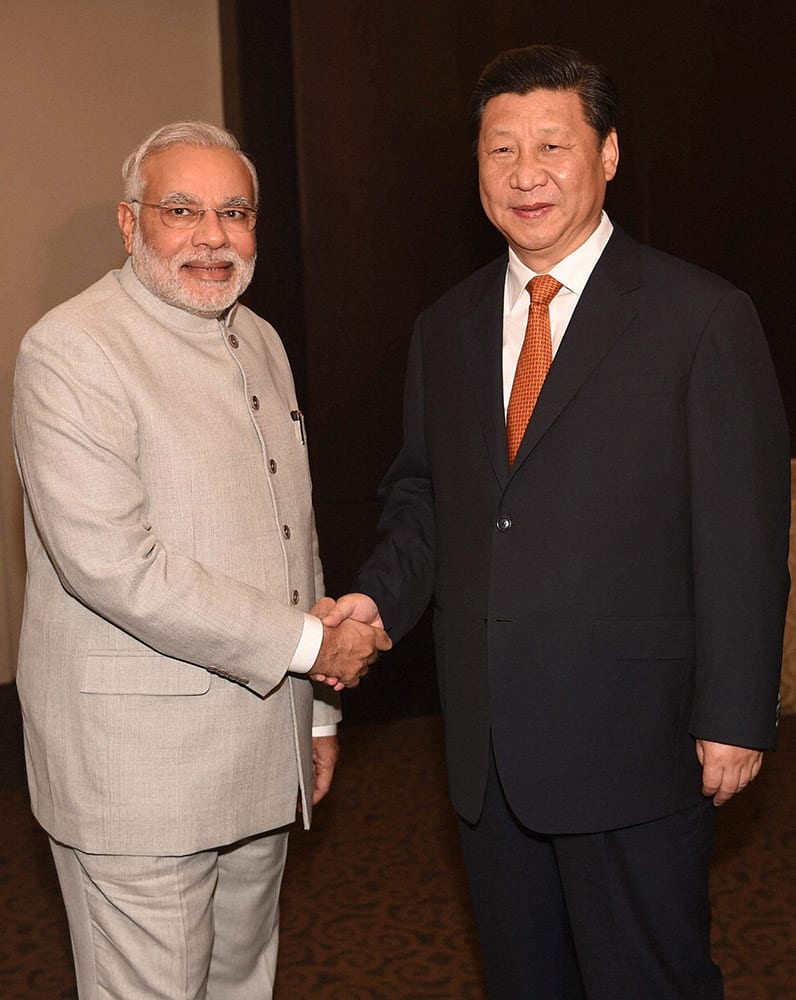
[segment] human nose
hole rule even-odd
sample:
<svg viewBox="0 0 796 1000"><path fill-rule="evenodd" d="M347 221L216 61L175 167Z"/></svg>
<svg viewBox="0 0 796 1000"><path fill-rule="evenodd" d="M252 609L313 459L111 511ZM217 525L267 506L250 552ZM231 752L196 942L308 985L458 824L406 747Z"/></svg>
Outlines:
<svg viewBox="0 0 796 1000"><path fill-rule="evenodd" d="M193 231L192 241L194 245L206 245L214 247L219 247L228 243L228 236L216 212L211 209L206 209L203 213Z"/></svg>
<svg viewBox="0 0 796 1000"><path fill-rule="evenodd" d="M538 186L543 186L547 181L547 174L534 151L520 150L515 160L510 180L513 187L522 190L530 190Z"/></svg>

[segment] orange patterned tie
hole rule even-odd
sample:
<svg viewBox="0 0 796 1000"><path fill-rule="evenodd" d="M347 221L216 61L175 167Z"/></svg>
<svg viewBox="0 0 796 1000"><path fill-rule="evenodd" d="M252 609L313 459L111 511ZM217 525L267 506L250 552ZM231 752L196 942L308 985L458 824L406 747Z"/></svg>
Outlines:
<svg viewBox="0 0 796 1000"><path fill-rule="evenodd" d="M549 275L539 275L530 280L527 286L531 299L525 337L518 361L508 405L506 423L509 469L513 465L517 451L552 361L552 352L549 304L563 285Z"/></svg>

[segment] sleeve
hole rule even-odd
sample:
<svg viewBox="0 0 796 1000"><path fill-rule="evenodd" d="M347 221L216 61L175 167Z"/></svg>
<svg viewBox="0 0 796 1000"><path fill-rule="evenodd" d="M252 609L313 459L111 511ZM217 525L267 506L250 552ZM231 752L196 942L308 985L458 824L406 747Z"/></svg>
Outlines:
<svg viewBox="0 0 796 1000"><path fill-rule="evenodd" d="M201 565L181 550L165 543L147 520L147 492L137 468L137 432L135 416L113 364L89 334L63 322L40 323L25 337L16 367L13 423L17 460L29 507L42 543L64 589L98 615L164 655L191 662L247 686L263 697L282 680L290 665L304 628L303 611L277 602L258 589Z"/></svg>
<svg viewBox="0 0 796 1000"><path fill-rule="evenodd" d="M342 718L339 695L327 685L313 682L313 723L312 736L334 735L337 731L337 724ZM305 617L303 632L289 669L294 673L308 673L317 657L323 637L323 627L319 618L308 614Z"/></svg>
<svg viewBox="0 0 796 1000"><path fill-rule="evenodd" d="M721 300L706 324L693 361L687 392L687 418L691 488L691 513L696 629L696 686L691 729L694 737L762 750L774 744L784 621L788 592L789 460L790 452L787 426L775 375L761 326L750 299L735 289Z"/></svg>
<svg viewBox="0 0 796 1000"><path fill-rule="evenodd" d="M312 723L312 736L333 735L337 732L337 725L342 719L339 694L326 684L313 683L314 693Z"/></svg>
<svg viewBox="0 0 796 1000"><path fill-rule="evenodd" d="M372 596L377 605L390 635L395 642L408 632L421 617L433 593L435 572L435 521L433 487L426 446L422 339L419 320L410 347L404 395L403 444L398 455L379 488L379 499L384 503L378 525L376 547L370 558L358 573L354 589Z"/></svg>

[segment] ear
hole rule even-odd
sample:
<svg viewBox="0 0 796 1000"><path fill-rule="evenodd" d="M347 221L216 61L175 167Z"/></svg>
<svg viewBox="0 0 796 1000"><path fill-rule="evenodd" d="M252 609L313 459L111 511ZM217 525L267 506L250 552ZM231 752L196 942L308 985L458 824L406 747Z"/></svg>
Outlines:
<svg viewBox="0 0 796 1000"><path fill-rule="evenodd" d="M137 221L132 206L126 202L120 202L117 207L117 220L122 236L125 249L129 256L132 252L132 238L136 227Z"/></svg>
<svg viewBox="0 0 796 1000"><path fill-rule="evenodd" d="M613 128L603 143L601 151L601 158L606 181L612 180L617 171L619 159L619 150L617 133Z"/></svg>

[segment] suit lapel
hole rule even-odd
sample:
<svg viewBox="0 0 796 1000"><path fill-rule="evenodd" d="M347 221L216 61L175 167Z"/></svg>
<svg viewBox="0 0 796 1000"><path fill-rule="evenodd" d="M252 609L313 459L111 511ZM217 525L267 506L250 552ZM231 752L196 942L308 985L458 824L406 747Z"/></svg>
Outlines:
<svg viewBox="0 0 796 1000"><path fill-rule="evenodd" d="M474 294L472 308L463 318L463 345L470 387L471 397L475 402L481 427L490 461L502 487L508 479L502 376L502 323L504 286L507 259L504 255L485 269L484 282Z"/></svg>
<svg viewBox="0 0 796 1000"><path fill-rule="evenodd" d="M615 230L588 282L572 317L544 384L512 468L512 474L518 469L631 321L636 313L634 297L627 294L641 284L640 275L633 242L619 230Z"/></svg>

